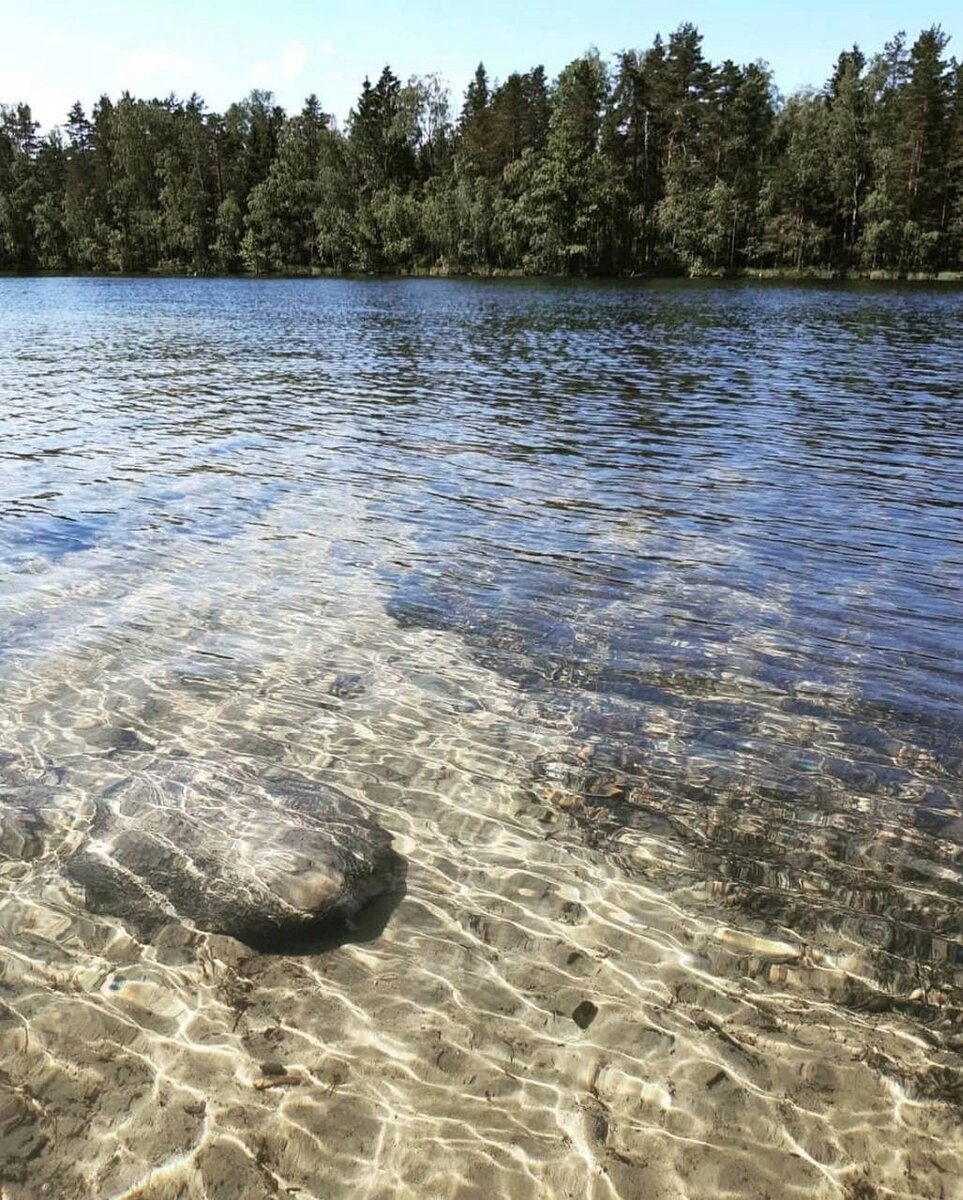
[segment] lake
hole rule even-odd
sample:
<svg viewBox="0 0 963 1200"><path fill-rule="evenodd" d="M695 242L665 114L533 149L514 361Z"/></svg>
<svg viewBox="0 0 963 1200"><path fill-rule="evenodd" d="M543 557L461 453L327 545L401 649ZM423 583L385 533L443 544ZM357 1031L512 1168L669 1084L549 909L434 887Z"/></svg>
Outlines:
<svg viewBox="0 0 963 1200"><path fill-rule="evenodd" d="M0 293L0 859L0 1179L10 1197L222 1196L483 1197L947 1197L963 1169L963 520L963 292L952 287L414 280L3 279ZM61 862L89 822L91 797L116 780L179 754L263 772L283 766L335 785L373 810L407 863L407 891L380 934L321 954L269 955L182 927L142 943L119 923L87 913ZM256 1087L263 1061L286 1063L302 1082L286 1091Z"/></svg>

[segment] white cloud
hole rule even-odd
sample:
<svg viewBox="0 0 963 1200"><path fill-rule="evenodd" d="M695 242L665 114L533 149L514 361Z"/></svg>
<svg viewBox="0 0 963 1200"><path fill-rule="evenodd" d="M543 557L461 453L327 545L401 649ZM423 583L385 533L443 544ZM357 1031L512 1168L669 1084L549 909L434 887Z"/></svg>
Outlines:
<svg viewBox="0 0 963 1200"><path fill-rule="evenodd" d="M279 81L290 83L295 81L304 73L308 55L307 47L300 41L292 41L282 48L277 56L269 60L259 60L253 66L251 72L251 81L256 87L273 89Z"/></svg>
<svg viewBox="0 0 963 1200"><path fill-rule="evenodd" d="M322 39L317 42L317 48L320 53L325 56L332 56L335 52L335 48L334 43L327 39Z"/></svg>
<svg viewBox="0 0 963 1200"><path fill-rule="evenodd" d="M107 93L115 97L125 89L140 97L171 92L183 98L202 88L212 69L209 60L197 54L179 52L164 45L143 45L134 48L120 57L112 76L101 77L101 90L106 82Z"/></svg>
<svg viewBox="0 0 963 1200"><path fill-rule="evenodd" d="M287 45L281 53L279 65L282 78L289 81L296 80L303 73L307 60L307 50L303 42L296 41Z"/></svg>
<svg viewBox="0 0 963 1200"><path fill-rule="evenodd" d="M139 47L128 53L121 66L121 72L126 77L137 77L154 76L170 71L177 66L177 60L171 52L161 47Z"/></svg>

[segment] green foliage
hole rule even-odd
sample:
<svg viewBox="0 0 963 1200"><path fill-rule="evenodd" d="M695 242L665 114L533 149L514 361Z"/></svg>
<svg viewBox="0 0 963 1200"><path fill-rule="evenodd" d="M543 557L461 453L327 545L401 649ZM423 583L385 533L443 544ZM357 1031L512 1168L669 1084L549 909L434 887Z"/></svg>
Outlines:
<svg viewBox="0 0 963 1200"><path fill-rule="evenodd" d="M626 50L608 64L593 49L567 65L551 85L541 65L493 81L480 63L454 120L447 90L436 74L401 81L386 65L374 83L366 80L343 133L312 96L289 118L268 92L256 91L221 114L208 112L200 99L100 98L89 115L74 103L61 128L42 138L27 104L0 107L0 268L18 270L289 272L518 271L566 275L675 271L693 274L749 267L926 270L959 269L963 255L963 68L947 55L948 40L938 26L924 30L912 44L900 33L871 59L854 46L840 54L824 87L780 99L765 64L709 63L697 28L685 23L644 50Z"/></svg>

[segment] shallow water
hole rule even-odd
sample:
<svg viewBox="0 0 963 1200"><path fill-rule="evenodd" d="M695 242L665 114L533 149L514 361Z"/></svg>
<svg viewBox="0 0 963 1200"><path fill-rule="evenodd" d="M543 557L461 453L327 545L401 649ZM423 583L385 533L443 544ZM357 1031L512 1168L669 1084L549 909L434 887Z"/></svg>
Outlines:
<svg viewBox="0 0 963 1200"><path fill-rule="evenodd" d="M0 280L0 788L0 1179L6 1196L113 1197L452 1197L953 1197L962 1174L963 637L963 295L952 290L669 284L635 286L401 281L11 280ZM273 956L173 925L144 944L117 922L90 915L62 869L104 787L178 753L256 774L279 766L334 784L372 809L407 862L407 892L379 935L320 954ZM264 1062L282 1064L297 1083L265 1088Z"/></svg>

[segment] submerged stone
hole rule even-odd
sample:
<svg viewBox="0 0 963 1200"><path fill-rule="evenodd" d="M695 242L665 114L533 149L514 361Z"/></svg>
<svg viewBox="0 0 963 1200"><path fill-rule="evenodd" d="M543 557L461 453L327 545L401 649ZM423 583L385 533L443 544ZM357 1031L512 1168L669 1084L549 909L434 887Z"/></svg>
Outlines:
<svg viewBox="0 0 963 1200"><path fill-rule="evenodd" d="M49 816L56 803L56 791L48 777L40 782L28 779L19 764L11 757L0 754L0 863L19 863L41 858L50 848L55 832L50 823Z"/></svg>
<svg viewBox="0 0 963 1200"><path fill-rule="evenodd" d="M571 1015L572 1019L579 1028L584 1030L594 1021L599 1011L597 1006L591 1000L584 1000L576 1006Z"/></svg>
<svg viewBox="0 0 963 1200"><path fill-rule="evenodd" d="M99 798L89 836L67 863L68 874L84 887L89 910L118 918L145 937L171 921L190 920L201 930L230 936L251 945L275 948L336 923L349 921L372 899L394 886L398 860L391 849L391 836L369 818L360 805L330 787L276 772L262 779L207 763L174 760L126 777Z"/></svg>

